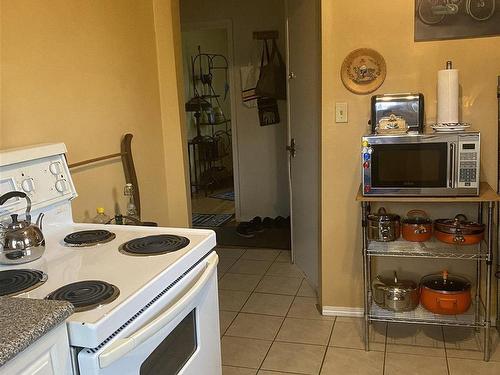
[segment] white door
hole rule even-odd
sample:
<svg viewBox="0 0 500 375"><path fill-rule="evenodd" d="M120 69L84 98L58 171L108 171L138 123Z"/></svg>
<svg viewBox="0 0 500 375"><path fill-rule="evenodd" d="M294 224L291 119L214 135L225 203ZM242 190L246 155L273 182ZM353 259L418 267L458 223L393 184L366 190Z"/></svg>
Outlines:
<svg viewBox="0 0 500 375"><path fill-rule="evenodd" d="M288 44L287 53L289 80L288 91L288 145L295 141L295 156L290 152L289 164L290 176L290 199L292 223L292 259L306 275L312 286L317 288L319 271L319 241L320 209L319 205L320 185L320 166L319 162L320 144L321 53L320 42L320 0L287 0L287 30Z"/></svg>

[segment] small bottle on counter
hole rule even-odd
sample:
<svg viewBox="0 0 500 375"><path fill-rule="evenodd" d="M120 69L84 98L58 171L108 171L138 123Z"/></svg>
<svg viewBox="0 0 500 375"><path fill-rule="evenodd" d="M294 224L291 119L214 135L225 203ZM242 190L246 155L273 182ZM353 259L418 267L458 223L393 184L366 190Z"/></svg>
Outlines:
<svg viewBox="0 0 500 375"><path fill-rule="evenodd" d="M97 214L93 219L93 223L100 224L108 224L110 220L110 217L105 213L105 209L101 207L100 207L96 209L97 213Z"/></svg>
<svg viewBox="0 0 500 375"><path fill-rule="evenodd" d="M131 183L127 183L124 188L124 195L129 198L127 205L127 208L126 215L135 219L139 219L139 217L136 206L135 207L134 194L134 187Z"/></svg>

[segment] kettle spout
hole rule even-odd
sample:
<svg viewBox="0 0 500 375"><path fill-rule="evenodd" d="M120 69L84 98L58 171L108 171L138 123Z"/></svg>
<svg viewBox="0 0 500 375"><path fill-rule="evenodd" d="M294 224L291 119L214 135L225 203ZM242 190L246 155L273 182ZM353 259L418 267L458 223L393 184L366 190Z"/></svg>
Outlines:
<svg viewBox="0 0 500 375"><path fill-rule="evenodd" d="M43 222L44 214L45 213L40 213L38 217L37 216L36 224L40 229L41 231L42 229Z"/></svg>

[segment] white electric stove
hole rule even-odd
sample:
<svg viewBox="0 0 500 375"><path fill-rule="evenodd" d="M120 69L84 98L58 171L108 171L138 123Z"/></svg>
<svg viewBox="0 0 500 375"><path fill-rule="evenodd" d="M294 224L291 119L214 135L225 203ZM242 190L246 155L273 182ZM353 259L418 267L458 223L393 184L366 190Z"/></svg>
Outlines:
<svg viewBox="0 0 500 375"><path fill-rule="evenodd" d="M3 271L34 271L39 280L27 290L1 291L5 294L39 299L48 298L69 300L75 305L76 311L67 322L74 374L187 374L220 375L221 371L216 268L219 259L213 250L216 244L214 232L206 230L72 223L71 200L77 196L65 158L66 147L62 144L52 144L0 151L0 195L16 190L25 192L32 200L32 215L35 219L40 212L45 214L42 229L46 243L45 252L41 258L28 263L12 265L0 264L0 279ZM11 214L18 214L22 219L26 205L23 198L12 198L0 208L0 221L9 222Z"/></svg>

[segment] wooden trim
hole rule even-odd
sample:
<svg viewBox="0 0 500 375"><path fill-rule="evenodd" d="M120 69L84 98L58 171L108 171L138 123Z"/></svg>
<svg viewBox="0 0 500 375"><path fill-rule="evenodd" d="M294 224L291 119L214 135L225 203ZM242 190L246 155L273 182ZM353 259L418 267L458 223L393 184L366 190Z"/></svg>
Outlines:
<svg viewBox="0 0 500 375"><path fill-rule="evenodd" d="M68 166L70 169L90 164L106 160L123 156L123 154L121 153L114 153L116 154L112 154L95 158L89 159L82 161L70 164Z"/></svg>
<svg viewBox="0 0 500 375"><path fill-rule="evenodd" d="M279 38L279 32L277 31L257 31L253 32L253 39L258 40L275 40Z"/></svg>
<svg viewBox="0 0 500 375"><path fill-rule="evenodd" d="M448 203L466 203L499 201L500 197L491 187L487 182L481 182L480 187L480 192L479 196L444 196L440 197L436 196L415 196L409 197L397 196L399 197L391 196L363 196L362 191L361 185L356 196L356 201L365 202L401 202L405 203L416 202L414 203L423 202Z"/></svg>

